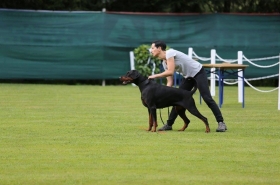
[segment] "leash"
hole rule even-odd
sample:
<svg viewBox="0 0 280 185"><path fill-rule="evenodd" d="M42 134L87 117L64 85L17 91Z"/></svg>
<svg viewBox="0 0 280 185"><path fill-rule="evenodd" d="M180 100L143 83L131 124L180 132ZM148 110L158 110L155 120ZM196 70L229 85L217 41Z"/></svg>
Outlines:
<svg viewBox="0 0 280 185"><path fill-rule="evenodd" d="M161 108L160 110L160 117L163 125L164 125L164 121L163 121L161 113ZM168 108L168 117L169 115L169 106Z"/></svg>

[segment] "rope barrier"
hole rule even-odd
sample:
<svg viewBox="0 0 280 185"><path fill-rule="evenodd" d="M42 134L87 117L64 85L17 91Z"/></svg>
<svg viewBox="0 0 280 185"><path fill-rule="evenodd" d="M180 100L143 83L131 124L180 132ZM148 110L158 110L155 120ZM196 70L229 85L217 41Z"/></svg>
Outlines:
<svg viewBox="0 0 280 185"><path fill-rule="evenodd" d="M279 62L276 63L272 65L266 66L264 66L258 65L252 62L253 61L260 61L274 59L279 59L279 56L266 57L262 58L248 59L243 55L244 60L242 61L246 61L253 65L257 67L262 67L266 68L273 67L279 64ZM216 59L216 61L220 61L229 63L233 63L239 61L236 59L225 59L221 58L217 53L216 56L219 59ZM212 58L200 57L193 51L193 56L198 59L203 61L207 61L211 59Z"/></svg>
<svg viewBox="0 0 280 185"><path fill-rule="evenodd" d="M238 81L234 82L232 82L224 81L225 84L230 85L234 85L238 83Z"/></svg>
<svg viewBox="0 0 280 185"><path fill-rule="evenodd" d="M279 74L273 74L275 75L263 76L265 77L252 78L246 79L249 81L261 80L270 78L279 76ZM239 81L236 79L230 79L231 81ZM219 77L218 76L218 75L214 75L217 77L217 79L215 79L217 82ZM229 79L225 79L225 80L229 80Z"/></svg>
<svg viewBox="0 0 280 185"><path fill-rule="evenodd" d="M261 58L249 59L242 55L242 59L243 58L245 59L241 61L246 61L252 65L261 68L268 68L273 67L277 65L280 65L280 62L276 62L275 64L265 66L263 65L259 65L251 61L259 61L275 59L279 59L280 57L278 56L267 57ZM271 75L263 77L252 78L248 79L244 78L244 82L253 89L260 92L267 93L272 92L278 89L280 88L278 86L277 88L270 90L266 90L268 91L261 90L255 87L251 84L250 85L249 81L253 81L258 80L267 79L279 76L279 74L273 74L275 75ZM225 62L230 63L238 62L238 58L237 60L233 59L225 59L221 58L218 54L215 54L215 60L217 61L221 61ZM238 83L238 79L224 79L223 83L229 85L234 85ZM206 61L211 59L212 58L199 57L193 50L193 55L200 60ZM216 73L215 76L218 79L215 79L215 81L219 81L219 77ZM210 78L211 77L207 78L210 79Z"/></svg>
<svg viewBox="0 0 280 185"><path fill-rule="evenodd" d="M260 61L274 59L279 59L279 56L271 56L273 57L268 57L260 58L250 59L250 61Z"/></svg>
<svg viewBox="0 0 280 185"><path fill-rule="evenodd" d="M253 65L257 67L264 68L268 68L273 67L279 64L279 62L276 63L268 66L263 66L256 64L250 61L253 61L248 59L243 55L243 58L248 62ZM278 58L279 58L279 57L278 56Z"/></svg>
<svg viewBox="0 0 280 185"><path fill-rule="evenodd" d="M234 79L224 79L224 83L228 85L234 85L238 83L238 80ZM215 74L215 75L217 79L215 79L215 81L219 81L219 76ZM235 82L230 82L227 80L233 81ZM211 77L207 78L210 79L210 78Z"/></svg>
<svg viewBox="0 0 280 185"><path fill-rule="evenodd" d="M271 75L263 77L254 78L246 79L249 81L259 80L266 79L279 76L279 74L273 74L275 75Z"/></svg>
<svg viewBox="0 0 280 185"><path fill-rule="evenodd" d="M250 84L249 81L259 80L263 79L267 79L273 77L279 76L279 74L274 74L276 75L272 75L264 77L254 78L248 79L244 78L244 80L246 83L247 84L255 90L257 90L257 91L266 93L267 92L272 92L280 88L278 87L276 88L271 90L265 91L258 89ZM226 81L229 80L229 79L224 79L224 84L230 85L234 85L238 83L238 80L236 79L230 79L232 81L235 81L233 82ZM217 77L216 81L219 81L219 77L218 75L214 75Z"/></svg>
<svg viewBox="0 0 280 185"><path fill-rule="evenodd" d="M194 57L198 59L203 61L207 61L211 59L212 58L199 57L193 50L193 53Z"/></svg>
<svg viewBox="0 0 280 185"><path fill-rule="evenodd" d="M216 56L219 60L217 61L221 61L229 63L233 63L239 61L236 59L237 60L229 59L222 59L217 53Z"/></svg>
<svg viewBox="0 0 280 185"><path fill-rule="evenodd" d="M280 88L278 86L277 88L270 90L266 91L258 89L250 84L246 79L243 80L252 88L257 91L265 93L272 92L278 89Z"/></svg>

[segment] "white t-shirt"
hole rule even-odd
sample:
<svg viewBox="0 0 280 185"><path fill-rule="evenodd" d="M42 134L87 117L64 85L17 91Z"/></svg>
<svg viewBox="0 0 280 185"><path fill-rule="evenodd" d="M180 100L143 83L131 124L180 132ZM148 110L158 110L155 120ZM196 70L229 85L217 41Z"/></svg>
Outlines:
<svg viewBox="0 0 280 185"><path fill-rule="evenodd" d="M172 49L170 49L166 51L166 60L165 59L162 63L165 70L167 70L167 66L166 61L168 59L172 57L174 57L175 63L175 70L180 73L184 76L184 78L190 77L194 77L201 69L202 68L202 64L192 59L192 58L185 54L179 51Z"/></svg>

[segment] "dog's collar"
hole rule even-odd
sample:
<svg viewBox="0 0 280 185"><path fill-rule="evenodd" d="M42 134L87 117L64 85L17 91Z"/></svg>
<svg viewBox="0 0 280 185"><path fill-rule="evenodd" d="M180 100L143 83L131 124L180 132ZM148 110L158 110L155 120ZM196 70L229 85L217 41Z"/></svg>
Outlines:
<svg viewBox="0 0 280 185"><path fill-rule="evenodd" d="M142 81L139 85L140 88L145 86L146 85L150 83L150 79L145 79L147 80Z"/></svg>

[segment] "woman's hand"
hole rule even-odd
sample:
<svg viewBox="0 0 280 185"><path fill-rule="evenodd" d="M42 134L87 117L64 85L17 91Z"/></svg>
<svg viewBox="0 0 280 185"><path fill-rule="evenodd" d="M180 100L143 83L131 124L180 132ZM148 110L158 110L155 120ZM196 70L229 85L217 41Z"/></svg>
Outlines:
<svg viewBox="0 0 280 185"><path fill-rule="evenodd" d="M152 79L157 78L156 75L152 75L148 77L148 79Z"/></svg>

